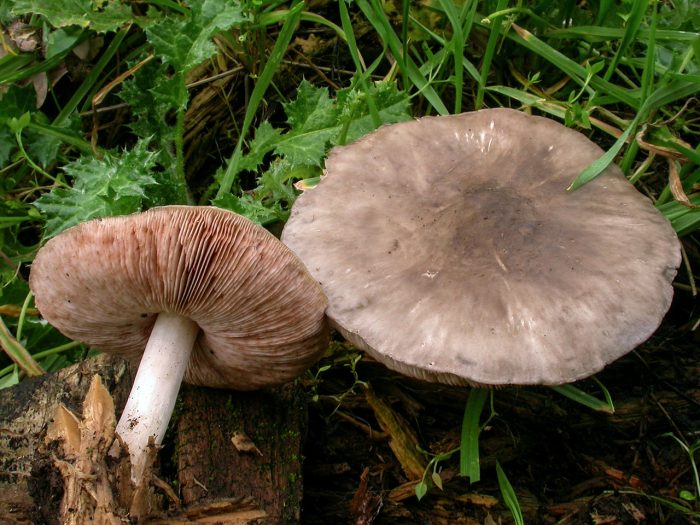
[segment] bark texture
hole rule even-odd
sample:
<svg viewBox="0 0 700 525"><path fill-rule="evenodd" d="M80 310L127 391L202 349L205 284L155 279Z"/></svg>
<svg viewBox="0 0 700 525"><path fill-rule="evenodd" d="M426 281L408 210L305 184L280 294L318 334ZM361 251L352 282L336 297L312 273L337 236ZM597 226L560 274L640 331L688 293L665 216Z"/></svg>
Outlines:
<svg viewBox="0 0 700 525"><path fill-rule="evenodd" d="M170 486L156 478L155 488L167 508L151 521L155 523L233 523L243 525L299 523L302 490L301 445L307 419L302 390L293 383L273 390L243 393L183 386L176 414L159 456L161 478L170 482ZM62 404L76 414L82 413L83 402L93 376L98 374L114 399L117 414L121 413L133 381L133 371L124 361L103 355L41 378L25 381L15 387L0 391L0 523L25 524L57 524L65 485L55 458L60 455L57 446L45 446L44 436L58 406ZM177 493L171 486L180 487Z"/></svg>
<svg viewBox="0 0 700 525"><path fill-rule="evenodd" d="M177 466L183 504L191 506L210 500L252 498L267 514L259 523L270 525L290 525L300 522L300 503L303 491L301 474L302 442L306 424L306 414L303 393L298 385L291 383L275 389L256 392L237 392L185 387L181 395L182 413L178 421L176 443Z"/></svg>
<svg viewBox="0 0 700 525"><path fill-rule="evenodd" d="M56 523L63 490L62 480L43 444L43 439L47 428L58 406L62 404L76 413L81 413L83 402L93 376L98 373L114 398L117 412L121 410L131 385L132 375L128 366L124 361L101 355L97 358L87 360L75 366L61 370L56 373L24 381L12 388L0 390L0 523Z"/></svg>

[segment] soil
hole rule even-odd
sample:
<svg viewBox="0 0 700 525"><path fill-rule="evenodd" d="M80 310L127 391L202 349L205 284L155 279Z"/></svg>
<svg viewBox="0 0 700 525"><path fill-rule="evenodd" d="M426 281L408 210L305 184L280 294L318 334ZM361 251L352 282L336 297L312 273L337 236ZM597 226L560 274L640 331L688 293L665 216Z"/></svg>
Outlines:
<svg viewBox="0 0 700 525"><path fill-rule="evenodd" d="M673 524L700 523L700 503L689 499L697 495L693 461L684 448L700 444L700 368L698 364L698 333L685 324L692 316L694 305L687 294L677 293L676 305L653 339L595 376L610 393L616 410L613 414L598 413L575 402L548 388L508 388L492 391L494 415L481 432L481 481L470 484L468 479L459 476L459 453L438 465L442 490L431 483L427 494L419 501L415 495L416 475L403 455L389 446L399 440L408 448L413 438L424 452L416 454L425 466L432 455L458 448L461 423L469 389L427 384L402 377L365 357L354 367L361 385L352 374L353 349L341 346L332 359L336 365L307 386L312 397L309 410L309 436L305 449L303 523L307 525L346 524L413 525L514 523L513 516L504 503L495 468L498 461L514 490L527 524ZM368 402L366 383L374 396L382 399L400 425L393 428L380 424L384 416ZM576 383L577 387L602 399L602 389L593 379ZM489 416L488 404L482 418Z"/></svg>

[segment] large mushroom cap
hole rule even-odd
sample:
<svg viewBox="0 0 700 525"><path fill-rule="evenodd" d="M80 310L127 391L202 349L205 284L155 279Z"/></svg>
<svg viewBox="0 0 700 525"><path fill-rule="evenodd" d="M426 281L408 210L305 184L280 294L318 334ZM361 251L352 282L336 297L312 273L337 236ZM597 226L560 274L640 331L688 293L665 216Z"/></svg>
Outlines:
<svg viewBox="0 0 700 525"><path fill-rule="evenodd" d="M167 312L192 319L201 328L184 378L189 383L223 388L252 389L287 381L297 376L318 358L326 347L327 331L324 315L326 300L321 289L294 254L267 231L239 215L212 207L171 206L153 209L141 214L90 221L69 229L47 243L38 254L32 266L30 284L42 315L65 335L99 349L134 360L139 360L158 314Z"/></svg>
<svg viewBox="0 0 700 525"><path fill-rule="evenodd" d="M303 193L296 202L282 237L318 280L329 298L328 316L341 333L393 369L415 377L454 384L561 384L591 375L647 339L658 326L672 299L671 282L680 263L679 241L669 224L645 197L638 193L615 165L576 192L567 192L568 184L603 151L579 133L550 120L503 108L445 117L431 117L385 127L349 146L334 149L326 164L326 173L318 186Z"/></svg>

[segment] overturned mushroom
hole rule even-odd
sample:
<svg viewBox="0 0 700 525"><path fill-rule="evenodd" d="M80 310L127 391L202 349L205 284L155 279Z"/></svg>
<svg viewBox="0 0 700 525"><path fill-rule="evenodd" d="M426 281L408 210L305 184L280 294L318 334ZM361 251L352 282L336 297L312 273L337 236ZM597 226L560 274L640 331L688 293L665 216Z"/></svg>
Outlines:
<svg viewBox="0 0 700 525"><path fill-rule="evenodd" d="M173 206L153 209L141 214L90 221L70 229L49 241L38 253L31 270L30 285L42 316L68 337L140 363L134 385L116 431L128 447L132 462L132 477L138 486L143 472L149 439L161 444L182 381L205 386L249 390L283 383L296 377L318 358L328 342L324 313L326 300L321 290L292 252L265 230L235 213L210 207Z"/></svg>
<svg viewBox="0 0 700 525"><path fill-rule="evenodd" d="M329 297L328 317L345 337L396 371L420 378L452 384L500 385L561 384L589 376L647 339L660 323L672 300L671 282L680 263L679 242L669 223L624 177L615 165L574 193L566 189L580 171L602 154L601 149L582 135L551 120L505 109L495 109L445 117L429 117L383 128L349 146L335 148L326 164L326 173L318 185L299 196L281 239L301 258Z"/></svg>

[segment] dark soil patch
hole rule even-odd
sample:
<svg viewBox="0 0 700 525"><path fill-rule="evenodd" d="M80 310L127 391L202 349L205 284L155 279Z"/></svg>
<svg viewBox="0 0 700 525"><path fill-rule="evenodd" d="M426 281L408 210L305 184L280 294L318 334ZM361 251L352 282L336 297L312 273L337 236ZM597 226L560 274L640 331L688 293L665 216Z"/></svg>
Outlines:
<svg viewBox="0 0 700 525"><path fill-rule="evenodd" d="M458 454L440 464L443 491L433 486L420 502L414 495L414 484L400 465L367 402L363 386L355 384L348 366L337 366L322 374L316 387L317 401L310 404L310 432L306 450L303 524L404 524L513 523L513 519L503 502L496 475L495 462L499 462L516 492L526 524L673 524L700 523L700 507L679 497L683 490L693 494L695 485L690 458L671 434L692 447L700 430L700 385L696 334L686 328L666 323L652 340L596 376L611 393L616 409L613 415L594 412L547 388L507 388L493 392L495 416L481 434L481 481L471 484L459 475ZM368 384L416 434L421 449L440 454L458 446L461 422L468 389L432 385L403 378L365 357L356 367L359 379ZM603 395L593 379L575 385L599 398Z"/></svg>

